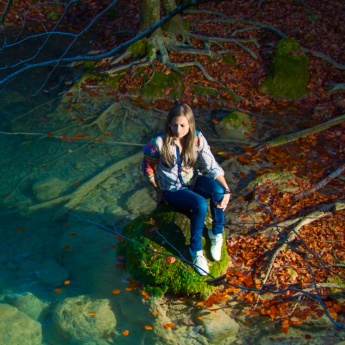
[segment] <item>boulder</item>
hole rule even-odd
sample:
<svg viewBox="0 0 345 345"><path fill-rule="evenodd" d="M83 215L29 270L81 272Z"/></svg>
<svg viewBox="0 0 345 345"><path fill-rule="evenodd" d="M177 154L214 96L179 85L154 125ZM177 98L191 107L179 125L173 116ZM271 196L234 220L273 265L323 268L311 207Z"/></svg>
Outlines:
<svg viewBox="0 0 345 345"><path fill-rule="evenodd" d="M239 324L221 309L220 309L215 312L202 311L198 314L203 317L198 320L203 327L205 332L206 337L208 340L209 344L223 345L230 345L236 340L236 336L239 330Z"/></svg>
<svg viewBox="0 0 345 345"><path fill-rule="evenodd" d="M298 99L308 94L307 85L309 81L308 58L302 51L300 45L296 40L289 38L284 38L279 41L273 55L273 60L265 80L259 87L260 91L269 95L276 99L286 99L293 100Z"/></svg>
<svg viewBox="0 0 345 345"><path fill-rule="evenodd" d="M35 197L38 201L44 201L48 200L53 199L61 195L66 189L68 185L66 182L54 177L39 181L32 185L32 191Z"/></svg>
<svg viewBox="0 0 345 345"><path fill-rule="evenodd" d="M217 134L223 139L246 140L248 140L248 136L250 135L252 126L251 118L248 114L236 111L230 113L221 120L215 127Z"/></svg>
<svg viewBox="0 0 345 345"><path fill-rule="evenodd" d="M228 266L228 257L224 241L221 260L218 263L212 260L210 254L210 241L206 233L208 228L210 228L210 223L205 225L203 241L203 247L204 253L208 261L210 269L210 276L200 276L193 268L189 251L190 225L189 217L165 205L159 205L152 213L138 217L126 226L123 230L124 235L132 240L122 242L118 249L118 254L126 256L126 266L133 279L143 284L146 291L150 292L154 295L158 296L162 295L166 292L185 295L194 294L198 294L203 298L207 297L215 289L210 285L205 281L213 277L217 277L225 272Z"/></svg>
<svg viewBox="0 0 345 345"><path fill-rule="evenodd" d="M15 307L22 312L28 315L32 320L38 320L46 307L46 305L39 300L36 296L29 292L25 293L17 294L15 293L5 296L5 301Z"/></svg>
<svg viewBox="0 0 345 345"><path fill-rule="evenodd" d="M55 260L51 259L42 263L37 267L35 272L37 277L44 283L49 285L56 286L62 285L69 275L69 273L65 268L58 264Z"/></svg>
<svg viewBox="0 0 345 345"><path fill-rule="evenodd" d="M104 337L104 334L109 334L115 330L116 324L116 319L108 300L104 299L96 299L82 295L80 296L68 298L59 303L54 310L52 319L53 329L70 344L85 344Z"/></svg>
<svg viewBox="0 0 345 345"><path fill-rule="evenodd" d="M32 319L26 314L20 311L16 308L8 304L0 303L0 345L41 345L42 339L42 328L40 323Z"/></svg>

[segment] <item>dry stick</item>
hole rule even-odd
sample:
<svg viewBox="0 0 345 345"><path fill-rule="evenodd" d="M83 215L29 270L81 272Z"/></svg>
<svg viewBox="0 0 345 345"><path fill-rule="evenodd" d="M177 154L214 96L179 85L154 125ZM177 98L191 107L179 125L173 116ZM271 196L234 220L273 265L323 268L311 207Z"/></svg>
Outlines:
<svg viewBox="0 0 345 345"><path fill-rule="evenodd" d="M322 180L318 183L312 188L306 191L303 191L297 194L292 197L293 200L298 200L307 196L322 188L331 181L335 178L342 174L345 170L345 164L344 164L341 166L324 179Z"/></svg>
<svg viewBox="0 0 345 345"><path fill-rule="evenodd" d="M263 285L265 284L268 278L273 266L274 262L276 258L279 254L282 251L286 249L291 241L293 241L298 234L300 230L304 225L308 225L314 221L329 215L332 214L331 212L317 211L314 212L302 218L302 220L295 226L283 245L276 249L270 261L267 272L263 281Z"/></svg>
<svg viewBox="0 0 345 345"><path fill-rule="evenodd" d="M259 150L264 149L268 147L273 147L283 145L296 140L307 136L310 134L318 133L336 125L337 125L345 121L345 114L324 123L317 125L311 128L287 135L282 135L263 144L257 147L258 149Z"/></svg>

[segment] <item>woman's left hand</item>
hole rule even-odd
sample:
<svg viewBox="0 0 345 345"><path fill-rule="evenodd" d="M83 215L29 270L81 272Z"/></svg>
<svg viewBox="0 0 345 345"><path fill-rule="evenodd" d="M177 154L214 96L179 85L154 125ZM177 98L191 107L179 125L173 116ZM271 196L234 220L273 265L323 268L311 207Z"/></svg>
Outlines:
<svg viewBox="0 0 345 345"><path fill-rule="evenodd" d="M219 202L216 203L216 207L218 208L222 208L224 212L226 208L227 207L229 202L230 202L231 194L224 194L224 195L223 199Z"/></svg>

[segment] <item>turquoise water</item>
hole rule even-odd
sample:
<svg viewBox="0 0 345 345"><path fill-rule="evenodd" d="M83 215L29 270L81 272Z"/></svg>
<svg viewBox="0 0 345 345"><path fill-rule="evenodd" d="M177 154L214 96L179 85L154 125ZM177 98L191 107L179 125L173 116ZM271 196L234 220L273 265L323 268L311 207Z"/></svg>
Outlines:
<svg viewBox="0 0 345 345"><path fill-rule="evenodd" d="M115 104L111 98L93 102L78 93L75 98L60 94L38 98L36 103L32 98L8 91L4 99L1 114L0 140L2 168L0 190L0 294L2 303L18 306L20 296L35 295L18 308L24 311L34 310L34 317L42 327L43 344L61 344L78 343L103 344L115 341L119 344L138 343L147 333L144 327L151 315L142 302L141 291L130 286L127 273L122 267L121 259L116 256L117 238L113 235L140 213L140 207L135 207L135 200L128 206L128 201L135 192L148 186L140 171L141 144L158 123L143 116L140 121L134 113L136 109L127 104ZM116 319L116 332L99 329L100 337L84 336L85 340L78 341L73 338L64 338L54 325L54 310L60 301L82 295L109 301L102 312L107 312L110 324L114 314ZM82 311L90 319L85 328L96 323L98 307L94 306ZM119 170L111 170L115 163L133 156L135 158ZM102 113L104 118L98 123L94 123ZM121 333L125 330L131 331L127 337ZM21 327L12 329L19 335ZM25 344L36 344L34 340Z"/></svg>

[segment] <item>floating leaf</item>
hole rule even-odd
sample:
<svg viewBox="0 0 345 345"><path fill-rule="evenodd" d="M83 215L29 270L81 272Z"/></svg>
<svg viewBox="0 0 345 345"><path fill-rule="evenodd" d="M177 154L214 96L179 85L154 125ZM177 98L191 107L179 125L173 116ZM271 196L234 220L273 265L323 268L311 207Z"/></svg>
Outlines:
<svg viewBox="0 0 345 345"><path fill-rule="evenodd" d="M150 325L146 325L143 327L147 330L153 330L153 327Z"/></svg>
<svg viewBox="0 0 345 345"><path fill-rule="evenodd" d="M128 336L129 334L129 330L125 330L121 333L125 336Z"/></svg>
<svg viewBox="0 0 345 345"><path fill-rule="evenodd" d="M95 312L89 312L89 316L91 317L95 316Z"/></svg>
<svg viewBox="0 0 345 345"><path fill-rule="evenodd" d="M113 291L112 289L112 294L120 294L121 292L122 291L118 289L114 289Z"/></svg>
<svg viewBox="0 0 345 345"><path fill-rule="evenodd" d="M164 326L163 327L167 329L171 329L174 328L175 325L172 323L166 323L162 325Z"/></svg>

